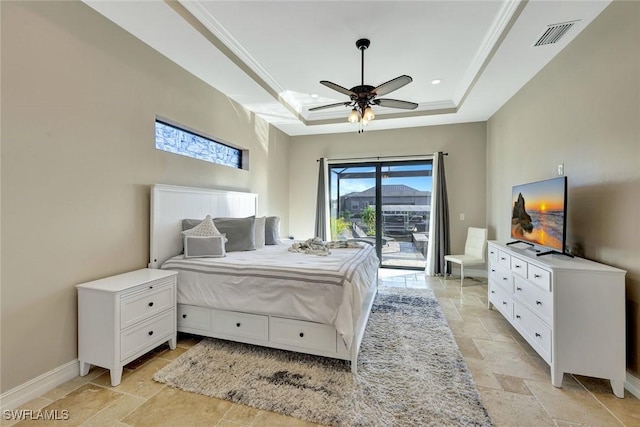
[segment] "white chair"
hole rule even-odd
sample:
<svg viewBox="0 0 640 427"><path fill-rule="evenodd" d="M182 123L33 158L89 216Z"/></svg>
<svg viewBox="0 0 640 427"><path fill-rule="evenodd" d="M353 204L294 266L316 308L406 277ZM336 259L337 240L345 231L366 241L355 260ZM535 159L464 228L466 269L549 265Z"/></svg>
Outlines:
<svg viewBox="0 0 640 427"><path fill-rule="evenodd" d="M481 228L469 227L465 247L465 253L458 255L453 254L444 256L445 261L460 264L461 268L461 286L463 285L464 275L464 266L485 264L486 258L487 232L487 228ZM445 279L446 277L446 269L445 271Z"/></svg>

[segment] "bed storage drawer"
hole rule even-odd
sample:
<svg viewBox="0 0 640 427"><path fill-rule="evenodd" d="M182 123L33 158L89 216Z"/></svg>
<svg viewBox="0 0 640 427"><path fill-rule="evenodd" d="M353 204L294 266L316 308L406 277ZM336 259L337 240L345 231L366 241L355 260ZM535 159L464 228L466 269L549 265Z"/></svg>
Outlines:
<svg viewBox="0 0 640 427"><path fill-rule="evenodd" d="M181 328L199 329L205 331L210 329L210 309L208 308L188 305L178 304L177 313L177 326Z"/></svg>
<svg viewBox="0 0 640 427"><path fill-rule="evenodd" d="M283 344L336 352L336 331L334 327L328 325L311 322L275 317L271 317L270 324L271 341Z"/></svg>
<svg viewBox="0 0 640 427"><path fill-rule="evenodd" d="M269 327L268 316L244 313L231 311L219 310L212 309L211 330L217 333L221 334L260 340L268 340L269 336Z"/></svg>

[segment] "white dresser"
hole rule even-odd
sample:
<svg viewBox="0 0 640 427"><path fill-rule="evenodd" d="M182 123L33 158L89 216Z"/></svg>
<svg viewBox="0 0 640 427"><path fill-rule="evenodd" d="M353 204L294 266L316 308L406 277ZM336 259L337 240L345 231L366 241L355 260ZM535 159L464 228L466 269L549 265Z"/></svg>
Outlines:
<svg viewBox="0 0 640 427"><path fill-rule="evenodd" d="M509 245L492 241L488 243L489 308L493 307L500 311L504 316L550 366L552 385L561 387L564 373L568 373L609 379L614 393L617 397L624 398L624 384L626 373L625 344L625 271L584 259L555 254L539 256L525 244L520 243Z"/></svg>
<svg viewBox="0 0 640 427"><path fill-rule="evenodd" d="M123 366L168 340L171 350L176 348L176 280L177 272L152 269L142 269L110 277L77 285L78 293L78 357L80 364L80 376L88 374L91 365L99 366L110 370L112 387L120 384Z"/></svg>

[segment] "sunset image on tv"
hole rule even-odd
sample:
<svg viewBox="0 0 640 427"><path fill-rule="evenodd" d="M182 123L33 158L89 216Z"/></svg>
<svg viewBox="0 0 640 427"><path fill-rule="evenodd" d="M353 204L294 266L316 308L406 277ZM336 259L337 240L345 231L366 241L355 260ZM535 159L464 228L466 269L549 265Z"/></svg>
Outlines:
<svg viewBox="0 0 640 427"><path fill-rule="evenodd" d="M512 238L529 242L554 249L563 252L565 224L565 177L515 186L514 185L512 196L513 209L512 213L511 234Z"/></svg>

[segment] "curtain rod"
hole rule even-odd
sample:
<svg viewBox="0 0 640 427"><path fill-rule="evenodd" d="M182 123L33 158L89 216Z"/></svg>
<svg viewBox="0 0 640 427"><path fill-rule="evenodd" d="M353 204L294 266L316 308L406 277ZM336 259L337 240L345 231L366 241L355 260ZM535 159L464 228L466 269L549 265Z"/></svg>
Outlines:
<svg viewBox="0 0 640 427"><path fill-rule="evenodd" d="M338 161L355 160L359 160L372 159L379 160L383 159L392 158L397 159L402 158L421 157L430 156L430 154L426 154L424 155L417 155L395 156L378 156L360 157L352 158L330 159L326 159L329 161ZM443 153L444 156L448 156L448 153ZM315 159L318 163L321 159Z"/></svg>

